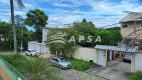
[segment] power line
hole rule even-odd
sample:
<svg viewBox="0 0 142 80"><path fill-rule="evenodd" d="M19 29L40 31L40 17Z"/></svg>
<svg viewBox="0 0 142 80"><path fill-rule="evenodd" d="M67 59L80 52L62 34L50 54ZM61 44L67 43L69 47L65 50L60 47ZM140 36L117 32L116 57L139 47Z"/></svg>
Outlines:
<svg viewBox="0 0 142 80"><path fill-rule="evenodd" d="M105 26L100 27L98 28L103 28L116 25L121 23L115 23Z"/></svg>
<svg viewBox="0 0 142 80"><path fill-rule="evenodd" d="M67 16L71 15L72 13L75 12L77 9L79 9L80 7L79 8L76 8L76 10L73 10L66 13L65 13L58 17L58 19L65 18ZM98 6L108 1L108 0L104 0L95 4L92 4L92 7L95 7ZM88 6L88 7L84 8L84 10L86 10L91 7ZM95 2L95 0L89 3L91 3ZM82 6L81 6L82 7ZM63 17L62 17L63 16ZM52 20L51 20L52 21ZM49 21L50 22L50 21Z"/></svg>

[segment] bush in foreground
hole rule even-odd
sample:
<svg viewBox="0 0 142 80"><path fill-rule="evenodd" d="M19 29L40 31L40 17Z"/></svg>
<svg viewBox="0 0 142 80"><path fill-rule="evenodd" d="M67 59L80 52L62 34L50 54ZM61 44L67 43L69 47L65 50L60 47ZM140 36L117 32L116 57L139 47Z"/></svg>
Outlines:
<svg viewBox="0 0 142 80"><path fill-rule="evenodd" d="M10 64L18 71L24 75L24 76L28 78L28 80L62 80L57 76L59 75L55 75L59 72L56 68L54 68L49 65L48 64L47 60L41 58L27 57L23 55L17 54L1 54L0 56L3 58Z"/></svg>
<svg viewBox="0 0 142 80"><path fill-rule="evenodd" d="M26 61L24 62L28 62L28 60L24 55L16 54L1 54L0 56L3 58L16 69L19 71L20 68L24 65L26 65L22 62Z"/></svg>

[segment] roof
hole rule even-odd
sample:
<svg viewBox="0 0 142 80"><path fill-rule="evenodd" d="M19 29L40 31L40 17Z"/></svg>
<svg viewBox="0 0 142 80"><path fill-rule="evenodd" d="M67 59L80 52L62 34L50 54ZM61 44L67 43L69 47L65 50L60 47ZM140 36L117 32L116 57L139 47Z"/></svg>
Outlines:
<svg viewBox="0 0 142 80"><path fill-rule="evenodd" d="M127 14L124 18L120 20L120 23L132 21L142 21L142 12L131 12Z"/></svg>
<svg viewBox="0 0 142 80"><path fill-rule="evenodd" d="M69 28L64 28L52 27L44 27L41 29L67 29Z"/></svg>
<svg viewBox="0 0 142 80"><path fill-rule="evenodd" d="M130 47L121 47L115 46L103 45L96 45L95 48L98 49L111 50L119 51L126 52L136 52L137 51L136 48Z"/></svg>

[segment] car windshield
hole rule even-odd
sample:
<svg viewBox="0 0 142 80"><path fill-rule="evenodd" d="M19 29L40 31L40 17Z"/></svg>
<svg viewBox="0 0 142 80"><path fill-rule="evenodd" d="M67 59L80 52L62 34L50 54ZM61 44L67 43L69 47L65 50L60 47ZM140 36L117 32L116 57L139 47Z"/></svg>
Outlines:
<svg viewBox="0 0 142 80"><path fill-rule="evenodd" d="M36 52L36 50L31 50L31 52Z"/></svg>
<svg viewBox="0 0 142 80"><path fill-rule="evenodd" d="M66 62L67 61L63 58L60 58L61 63L62 62Z"/></svg>

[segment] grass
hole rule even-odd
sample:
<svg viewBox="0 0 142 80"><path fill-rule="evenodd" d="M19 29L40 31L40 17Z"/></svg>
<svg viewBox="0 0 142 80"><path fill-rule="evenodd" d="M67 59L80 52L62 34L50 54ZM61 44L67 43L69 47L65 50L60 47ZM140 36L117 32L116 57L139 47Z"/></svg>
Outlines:
<svg viewBox="0 0 142 80"><path fill-rule="evenodd" d="M137 73L133 73L128 79L129 80L142 80L142 72L135 72Z"/></svg>
<svg viewBox="0 0 142 80"><path fill-rule="evenodd" d="M0 51L12 51L12 49L5 48L1 48L0 46Z"/></svg>
<svg viewBox="0 0 142 80"><path fill-rule="evenodd" d="M80 71L85 71L89 69L93 64L93 63L85 61L72 58L70 58L66 57L66 60L70 62L71 62L72 66L72 68L73 68Z"/></svg>

